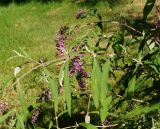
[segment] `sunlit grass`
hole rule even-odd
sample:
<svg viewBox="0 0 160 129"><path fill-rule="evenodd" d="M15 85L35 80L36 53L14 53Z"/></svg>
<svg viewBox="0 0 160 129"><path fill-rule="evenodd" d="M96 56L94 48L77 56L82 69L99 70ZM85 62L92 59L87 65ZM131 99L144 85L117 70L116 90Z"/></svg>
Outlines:
<svg viewBox="0 0 160 129"><path fill-rule="evenodd" d="M81 7L73 4L59 3L52 3L46 4L38 3L32 2L34 3L29 3L22 5L11 4L5 7L0 7L0 47L0 53L1 51L0 57L1 61L0 62L0 74L1 72L0 79L3 80L7 76L12 76L14 68L17 66L24 64L26 60L19 58L14 58L11 60L7 60L14 55L13 50L20 51L24 51L32 58L36 60L50 60L55 58L55 43L54 39L56 31L63 25L69 25L69 26L78 24L83 22L83 20L76 20L75 15L77 11ZM117 6L111 9L107 4L100 3L94 8L98 8L98 9L106 20L111 19L117 14L126 15L126 10L129 9L127 5L126 8L121 8L125 6ZM93 19L89 18L87 22L92 22Z"/></svg>

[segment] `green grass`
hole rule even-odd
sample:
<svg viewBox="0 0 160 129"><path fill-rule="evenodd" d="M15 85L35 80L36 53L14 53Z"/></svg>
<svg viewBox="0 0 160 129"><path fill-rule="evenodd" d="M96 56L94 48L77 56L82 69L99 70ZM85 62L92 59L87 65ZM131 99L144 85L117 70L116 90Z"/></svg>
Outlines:
<svg viewBox="0 0 160 129"><path fill-rule="evenodd" d="M56 31L63 25L74 25L83 22L83 20L76 20L75 15L78 9L81 8L73 4L65 3L53 3L45 4L33 2L34 3L29 3L22 5L11 4L5 7L0 7L0 47L0 74L0 80L2 80L8 76L12 76L15 67L23 64L26 60L19 58L14 58L8 61L9 58L15 55L13 50L19 51L23 50L32 58L36 60L44 59L49 60L54 59L56 51L55 46L55 42L54 40ZM117 7L112 11L107 5L102 3L96 6L106 19L111 18L118 12L122 14L126 12L121 7ZM92 22L91 18L87 21Z"/></svg>
<svg viewBox="0 0 160 129"><path fill-rule="evenodd" d="M1 59L0 66L1 79L2 76L3 78L5 74L13 72L14 68L15 67L22 64L25 61L20 59L15 58L9 61L6 60L14 55L13 50L20 51L20 49L22 49L27 52L30 56L30 57L36 59L34 60L45 59L49 59L47 60L54 58L55 52L55 46L54 39L55 33L61 25L66 25L70 24L75 23L76 19L74 17L77 10L76 6L71 8L70 10L68 5L63 4L59 6L56 5L58 4L45 4L43 5L39 3L32 3L28 4L22 5L21 6L13 4L7 7L1 7L0 10L0 47L1 45L0 52L1 50L0 59Z"/></svg>

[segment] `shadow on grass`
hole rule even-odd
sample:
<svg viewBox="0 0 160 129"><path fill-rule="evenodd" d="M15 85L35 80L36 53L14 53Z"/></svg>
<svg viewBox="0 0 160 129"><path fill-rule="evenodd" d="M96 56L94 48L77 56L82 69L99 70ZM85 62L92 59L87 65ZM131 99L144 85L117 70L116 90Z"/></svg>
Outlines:
<svg viewBox="0 0 160 129"><path fill-rule="evenodd" d="M31 2L39 2L43 4L46 4L50 2L60 2L58 3L65 1L70 2L74 4L76 4L82 6L91 6L91 7L101 2L108 4L109 4L109 5L111 8L119 4L121 4L122 1L125 1L123 0L106 0L108 1L104 0L0 0L0 6L7 6L12 3L21 4L23 4Z"/></svg>
<svg viewBox="0 0 160 129"><path fill-rule="evenodd" d="M46 4L50 2L61 2L64 0L0 0L0 6L7 6L12 3L19 4L23 4L31 2L39 2L43 4Z"/></svg>

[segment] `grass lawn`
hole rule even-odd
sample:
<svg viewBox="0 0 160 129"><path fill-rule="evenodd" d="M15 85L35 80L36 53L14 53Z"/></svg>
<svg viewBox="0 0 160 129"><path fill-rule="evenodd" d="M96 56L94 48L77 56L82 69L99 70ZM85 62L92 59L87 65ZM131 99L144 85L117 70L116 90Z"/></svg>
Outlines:
<svg viewBox="0 0 160 129"><path fill-rule="evenodd" d="M13 72L15 67L21 65L27 61L20 58L14 58L8 61L8 59L16 54L12 50L21 51L25 51L29 56L29 57L34 59L38 61L39 59L46 60L50 60L55 58L55 44L54 39L56 31L63 25L75 25L84 22L83 20L76 20L75 15L79 8L82 8L73 4L59 3L51 3L47 4L35 3L26 3L28 4L21 5L11 4L5 7L0 7L0 54L0 80L2 80L8 76L13 76ZM137 6L143 6L146 0L139 1L135 0L135 2L131 6L129 5L123 6L119 6L111 10L107 4L100 4L96 6L102 14L107 19L112 18L113 14L119 13L122 15L127 15L127 11L125 10L136 9L133 11L138 12ZM88 19L90 23L92 19Z"/></svg>
<svg viewBox="0 0 160 129"><path fill-rule="evenodd" d="M64 4L60 5L54 4L46 4L34 3L31 3L23 5L18 5L12 4L7 7L0 7L0 47L1 45L0 52L1 52L0 57L1 60L0 65L0 74L1 72L0 78L3 78L7 73L11 74L16 66L20 65L24 63L24 59L16 58L8 61L6 60L14 55L13 50L19 51L23 50L33 58L36 60L43 59L49 59L47 60L54 58L55 51L54 38L55 33L58 28L62 25L66 25L71 23L75 23L76 19L74 17L77 10L76 6L71 8L73 9L68 9L70 8L69 6Z"/></svg>

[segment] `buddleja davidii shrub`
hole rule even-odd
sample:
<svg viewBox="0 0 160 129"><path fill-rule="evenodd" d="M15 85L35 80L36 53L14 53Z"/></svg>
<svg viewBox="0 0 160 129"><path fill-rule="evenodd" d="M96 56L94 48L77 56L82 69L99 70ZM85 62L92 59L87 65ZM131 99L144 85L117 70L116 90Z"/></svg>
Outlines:
<svg viewBox="0 0 160 129"><path fill-rule="evenodd" d="M107 56L102 58L99 52L103 52L103 56L106 52L107 48L103 48L99 46L100 39L99 42L94 44L95 43L90 44L89 39L91 39L86 36L85 37L85 43L84 45L85 51L91 54L93 61L93 68L91 73L91 92L95 108L100 109L99 112L101 119L102 122L104 122L106 118L107 114L109 114L114 117L109 118L112 121L116 121L116 114L118 115L119 114L122 119L118 122L124 122L123 119L126 119L130 117L129 113L130 114L134 114L139 115L153 110L157 108L158 105L153 105L150 107L144 107L140 105L142 104L138 104L134 101L139 101L145 104L147 102L143 101L134 99L138 94L136 96L135 92L135 88L137 84L137 79L141 74L146 67L142 65L144 64L139 60L133 59L129 66L127 62L122 62L127 64L125 65L120 65L118 60L122 60L123 61L123 59L126 55L125 56L124 36L124 32L120 32L119 37L112 37L111 39L111 43L107 45L111 45L113 50L113 54L111 56ZM120 69L124 70L124 75L119 82L120 87L119 92L110 92L107 97L106 95L108 87L106 83L106 79L109 74L110 70L118 69L122 70ZM77 56L75 60L73 57L72 63L71 67L66 67L69 72L69 68L71 70L71 74L75 72L77 72L81 71L83 62L82 64L79 57L78 59ZM99 21L94 24L95 25L99 27L101 31L103 30L102 19L101 15L97 15ZM67 106L69 109L71 99L66 96L67 100L66 101L69 105ZM112 65L112 69L110 69L110 60L112 62L111 67ZM134 110L135 106L140 106L139 108ZM128 122L123 125L128 125L130 124L129 120ZM119 110L119 113L113 108L114 107ZM122 103L126 103L126 106L120 107L124 104ZM112 101L112 96L114 96L114 101ZM107 112L110 111L114 113L115 114L109 113ZM111 102L116 105L110 105ZM144 109L148 109L144 112L142 110ZM78 68L73 68L73 70L72 71L72 66ZM123 49L124 53L121 53ZM121 97L118 100L117 97ZM128 113L124 112L128 110ZM65 83L68 85L69 82ZM139 58L139 53L137 55ZM101 62L106 62L104 63Z"/></svg>
<svg viewBox="0 0 160 129"><path fill-rule="evenodd" d="M102 123L103 122L105 122L107 113L109 109L109 104L110 104L112 100L112 96L106 96L106 92L108 91L107 87L108 87L106 82L108 81L110 68L110 63L109 59L105 58L106 57L102 58L98 55L99 50L95 50L98 48L98 49L102 49L102 53L104 51L101 47L97 46L96 47L97 39L99 43L100 41L95 33L93 36L93 31L95 30L95 26L98 26L101 30L102 28L101 22L100 24L99 18L101 21L101 16L96 14L96 10L94 10L93 15L96 15L98 18L98 22L88 23L84 25L82 24L83 28L79 27L82 29L85 28L85 29L89 28L90 29L86 31L87 33L83 34L77 38L74 37L72 41L72 39L73 29L69 30L70 28L66 27L61 27L56 36L56 46L58 51L59 57L66 57L65 64L61 66L59 78L59 84L63 87L64 97L69 115L71 115L71 100L74 101L74 100L71 95L73 91L74 94L74 88L72 85L72 80L73 80L72 76L76 76L75 77L78 83L80 91L81 92L87 95L85 90L86 88L89 90L88 95L92 94L93 96L93 101L95 105L96 109L101 108L100 113ZM87 73L85 67L84 60L82 59L86 58L85 62L88 62L91 71ZM56 96L54 92L58 90L52 89L51 91L53 95L54 101ZM84 13L78 13L78 17ZM91 85L87 85L87 84L87 83L91 81ZM100 64L99 65L99 61L101 61L104 63ZM79 29L80 28L76 26L74 32L77 28ZM55 85L53 86L52 84L52 88L54 87L55 89ZM93 70L91 66L91 65L93 65ZM100 90L98 87L100 84ZM69 32L71 33L65 33L67 32L65 31ZM88 112L87 110L87 114L89 115ZM87 61L91 61L90 63ZM91 80L90 79L86 78L91 78ZM86 83L85 82L86 79Z"/></svg>
<svg viewBox="0 0 160 129"><path fill-rule="evenodd" d="M143 127L148 126L149 127L153 127L150 119L147 119L147 126L144 120L142 119L147 117L148 112L156 111L159 107L158 100L159 88L158 90L159 76L157 71L159 64L159 47L155 46L151 51L143 53L143 46L147 46L146 42L142 42L142 45L139 46L139 52L135 54L135 58L131 58L129 62L125 59L131 57L127 52L125 41L125 33L124 29L113 35L109 36L103 31L104 26L102 22L106 22L101 15L97 13L97 10L92 10L92 15L98 19L90 23L83 23L82 26L76 26L68 27L64 26L57 32L56 39L57 57L61 59L58 63L59 71L59 75L57 76L50 73L46 66L42 68L47 77L48 85L50 90L47 90L40 94L37 102L43 104L38 104L32 109L28 124L30 123L34 126L45 126L47 124L41 119L39 119L41 113L48 107L43 109L46 102L52 105L53 110L51 119L50 126L54 124L57 128L61 126L58 121L67 111L69 116L71 116L83 109L85 112L83 118L78 126L74 120L76 128L80 125L89 128L95 128L97 127L88 123L95 124L100 127L104 127L104 125L110 126L116 123L117 128L127 128L131 126L136 128L140 126ZM17 127L24 127L25 119L22 118L29 112L26 113L26 108L22 106L23 113L21 115L18 111L17 118L18 122L16 123ZM22 105L26 105L22 88L19 92L19 99ZM88 100L87 106L82 104L77 104L77 106L85 106L77 109L75 101L82 102L83 98ZM76 16L77 19L81 18L85 16L85 11L80 10ZM122 75L118 79L118 81L115 78L118 74L114 71L122 71ZM91 117L93 112L93 114L97 114L96 118L98 118L96 122L92 122L95 117ZM148 37L146 40L144 35L143 40L147 41L153 38L153 36ZM118 82L111 83L111 80L114 80ZM128 43L128 51L130 47ZM150 93L151 89L153 93ZM42 122L45 125L41 125ZM67 126L74 125L72 124ZM47 125L49 125L48 121ZM83 32L85 33L78 33Z"/></svg>

